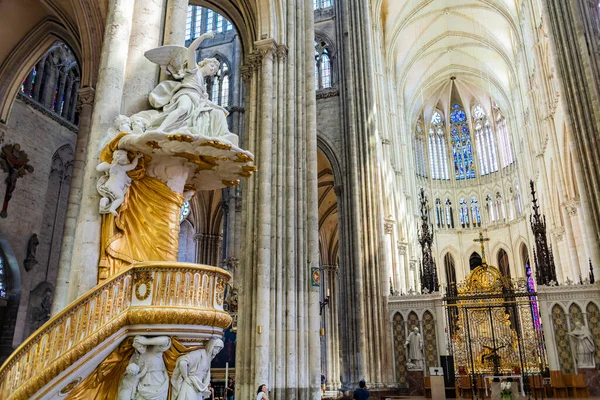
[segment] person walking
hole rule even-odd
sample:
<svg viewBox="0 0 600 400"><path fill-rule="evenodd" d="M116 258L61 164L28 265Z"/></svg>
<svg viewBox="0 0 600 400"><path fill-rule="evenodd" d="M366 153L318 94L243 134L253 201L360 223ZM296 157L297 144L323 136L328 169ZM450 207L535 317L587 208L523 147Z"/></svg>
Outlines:
<svg viewBox="0 0 600 400"><path fill-rule="evenodd" d="M229 377L228 382L228 384L226 390L226 400L234 400L235 386L235 382L233 377Z"/></svg>
<svg viewBox="0 0 600 400"><path fill-rule="evenodd" d="M267 388L266 384L262 384L258 387L256 400L268 400L267 393Z"/></svg>
<svg viewBox="0 0 600 400"><path fill-rule="evenodd" d="M326 390L326 378L322 370L321 372L321 387L322 395L324 395Z"/></svg>
<svg viewBox="0 0 600 400"><path fill-rule="evenodd" d="M354 391L353 398L355 400L366 400L369 398L370 394L366 387L366 384L364 380L359 381L359 388Z"/></svg>

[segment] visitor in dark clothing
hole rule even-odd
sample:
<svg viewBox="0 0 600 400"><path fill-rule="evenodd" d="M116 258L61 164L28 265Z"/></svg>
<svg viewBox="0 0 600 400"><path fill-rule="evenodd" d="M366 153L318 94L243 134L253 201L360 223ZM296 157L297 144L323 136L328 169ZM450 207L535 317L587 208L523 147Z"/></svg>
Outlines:
<svg viewBox="0 0 600 400"><path fill-rule="evenodd" d="M364 400L368 399L370 394L366 387L366 384L364 380L359 381L359 388L354 391L353 399L358 400Z"/></svg>

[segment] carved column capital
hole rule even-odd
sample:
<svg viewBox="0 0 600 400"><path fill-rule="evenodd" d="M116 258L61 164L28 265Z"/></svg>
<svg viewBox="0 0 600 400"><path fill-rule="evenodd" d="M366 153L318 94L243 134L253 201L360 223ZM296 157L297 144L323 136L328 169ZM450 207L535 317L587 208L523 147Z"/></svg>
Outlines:
<svg viewBox="0 0 600 400"><path fill-rule="evenodd" d="M406 254L407 248L407 243L399 242L398 241L397 246L399 254L403 256Z"/></svg>
<svg viewBox="0 0 600 400"><path fill-rule="evenodd" d="M259 61L266 59L272 60L274 55L278 52L278 46L275 40L271 38L262 40L255 42L256 52L260 59Z"/></svg>
<svg viewBox="0 0 600 400"><path fill-rule="evenodd" d="M277 45L277 49L276 52L277 56L280 61L285 61L287 57L288 53L288 47L285 45Z"/></svg>
<svg viewBox="0 0 600 400"><path fill-rule="evenodd" d="M396 223L396 220L390 215L385 219L384 230L385 234L391 235L393 232L393 228Z"/></svg>
<svg viewBox="0 0 600 400"><path fill-rule="evenodd" d="M95 88L88 86L80 88L78 92L77 111L80 112L84 106L92 106L94 102L95 94Z"/></svg>

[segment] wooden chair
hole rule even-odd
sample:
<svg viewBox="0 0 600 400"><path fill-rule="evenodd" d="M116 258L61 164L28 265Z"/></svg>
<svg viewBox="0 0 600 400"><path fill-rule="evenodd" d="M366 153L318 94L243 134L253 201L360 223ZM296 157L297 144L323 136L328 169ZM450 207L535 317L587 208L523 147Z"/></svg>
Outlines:
<svg viewBox="0 0 600 400"><path fill-rule="evenodd" d="M574 393L576 398L588 398L590 397L589 392L587 385L585 381L585 376L583 375L578 375L580 374L574 376Z"/></svg>
<svg viewBox="0 0 600 400"><path fill-rule="evenodd" d="M543 380L541 376L540 375L536 375L534 376L530 376L528 377L530 386L531 389L535 398L542 397L546 394L544 389Z"/></svg>
<svg viewBox="0 0 600 400"><path fill-rule="evenodd" d="M480 399L490 398L491 396L491 387L488 388L488 394L486 397L486 392L485 379L483 376L479 375L478 377L477 375L477 391Z"/></svg>
<svg viewBox="0 0 600 400"><path fill-rule="evenodd" d="M462 375L457 377L459 392L460 397L463 398L472 398L473 396L473 391L471 377L469 376Z"/></svg>
<svg viewBox="0 0 600 400"><path fill-rule="evenodd" d="M563 375L561 371L550 371L550 375L551 385L553 392L553 397L559 397L568 398L568 391L566 386L563 380Z"/></svg>
<svg viewBox="0 0 600 400"><path fill-rule="evenodd" d="M425 398L430 398L432 397L431 388L431 380L430 376L425 376L424 378L424 382Z"/></svg>

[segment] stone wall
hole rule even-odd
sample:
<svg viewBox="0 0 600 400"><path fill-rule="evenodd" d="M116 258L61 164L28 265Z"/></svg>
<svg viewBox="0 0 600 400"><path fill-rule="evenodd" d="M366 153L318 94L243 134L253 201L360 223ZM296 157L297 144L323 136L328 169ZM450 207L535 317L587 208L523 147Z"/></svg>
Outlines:
<svg viewBox="0 0 600 400"><path fill-rule="evenodd" d="M45 318L42 304L47 287L53 291L56 279L58 259L70 184L70 173L76 136L72 128L60 123L43 111L19 97L14 103L5 134L3 145L18 143L27 154L34 171L19 179L9 204L7 218L0 221L0 235L4 253L14 254L14 258L19 267L20 287L14 287L18 277L11 276L9 291L14 294L3 312L1 321L0 360L8 355L12 349L24 340L36 324ZM40 243L37 247L35 257L38 262L30 271L26 271L24 261L27 255L28 243L33 234L37 234ZM7 173L2 172L0 183L0 193L3 199L6 189L5 178ZM42 292L34 298L38 304L30 303L30 292ZM36 310L37 322L33 321L30 314ZM20 300L17 293L20 288Z"/></svg>

